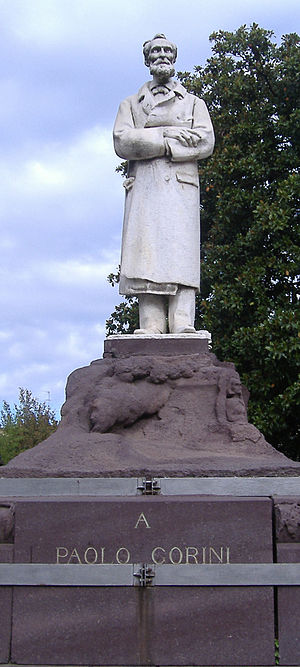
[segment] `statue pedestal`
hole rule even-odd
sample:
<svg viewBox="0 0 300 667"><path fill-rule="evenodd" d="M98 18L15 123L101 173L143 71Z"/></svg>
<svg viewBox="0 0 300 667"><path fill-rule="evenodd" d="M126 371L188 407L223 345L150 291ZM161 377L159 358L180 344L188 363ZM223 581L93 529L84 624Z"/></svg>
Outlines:
<svg viewBox="0 0 300 667"><path fill-rule="evenodd" d="M43 442L18 456L0 470L3 477L70 477L137 476L146 474L157 476L199 476L294 475L300 474L300 464L289 460L266 442L262 434L247 421L246 407L248 391L242 387L233 364L219 361L209 350L209 333L201 332L195 335L128 336L110 337L105 341L104 358L92 362L90 366L75 370L69 377L66 390L66 401L62 409L62 420L56 432Z"/></svg>
<svg viewBox="0 0 300 667"><path fill-rule="evenodd" d="M50 438L1 467L0 490L0 662L33 665L232 665L275 665L275 619L279 618L280 665L300 665L300 650L298 641L300 573L299 550L300 464L292 462L272 448L246 417L247 395L232 364L219 362L210 350L208 333L192 336L112 337L105 342L104 358L72 373L68 380L62 423ZM277 520L277 539L272 528Z"/></svg>
<svg viewBox="0 0 300 667"><path fill-rule="evenodd" d="M300 587L291 584L300 583L299 545L300 478L279 478L156 479L151 481L139 479L0 479L1 530L0 559L0 622L1 632L0 663L26 665L170 665L234 666L275 665L275 619L279 618L278 627L280 665L300 665L300 651L297 629L299 625ZM274 595L274 587L278 584L278 595Z"/></svg>

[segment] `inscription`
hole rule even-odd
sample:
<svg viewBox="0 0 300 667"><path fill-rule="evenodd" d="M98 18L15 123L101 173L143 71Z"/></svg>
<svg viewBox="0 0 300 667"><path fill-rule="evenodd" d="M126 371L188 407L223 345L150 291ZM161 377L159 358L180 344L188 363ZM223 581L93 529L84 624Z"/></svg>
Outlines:
<svg viewBox="0 0 300 667"><path fill-rule="evenodd" d="M217 549L210 547L201 547L199 550L197 547L189 546L182 549L176 546L171 548L168 553L163 547L155 547L152 552L151 556L153 564L165 564L167 563L175 565L184 563L187 564L230 564L230 547L224 547L222 546Z"/></svg>
<svg viewBox="0 0 300 667"><path fill-rule="evenodd" d="M116 555L116 559L117 563L122 564L127 564L130 560L130 554L129 550L125 547L121 547L117 550Z"/></svg>
<svg viewBox="0 0 300 667"><path fill-rule="evenodd" d="M137 521L134 527L135 529L138 528L139 524L145 525L146 527L146 528L150 529L150 525L146 518L144 513L141 513L139 516Z"/></svg>
<svg viewBox="0 0 300 667"><path fill-rule="evenodd" d="M199 547L191 546L180 547L175 545L169 549L159 546L154 547L147 561L157 565L164 564L230 564L230 546L220 546L218 547L206 546ZM89 546L85 549L78 547L69 548L65 546L56 546L56 564L60 564L64 563L69 564L73 563L82 564L127 564L138 560L137 558L133 559L130 551L126 546L121 546L114 552L112 561L108 556L108 549L103 546L99 547Z"/></svg>

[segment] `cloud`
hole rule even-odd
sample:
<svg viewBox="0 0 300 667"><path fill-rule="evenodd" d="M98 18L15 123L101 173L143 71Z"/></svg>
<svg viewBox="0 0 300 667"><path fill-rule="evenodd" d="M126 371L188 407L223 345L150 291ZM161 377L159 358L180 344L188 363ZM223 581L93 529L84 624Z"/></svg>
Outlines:
<svg viewBox="0 0 300 667"><path fill-rule="evenodd" d="M99 177L106 180L111 192L115 190L111 176L119 160L114 154L112 142L111 129L96 126L86 130L66 143L60 142L43 142L36 146L26 147L23 153L17 155L18 165L14 162L16 155L12 152L11 165L7 167L7 161L0 163L1 177L9 191L22 195L30 195L39 196L40 192L45 195L48 191L51 197L60 190L76 193L79 185L81 191L89 190L97 182L99 187Z"/></svg>
<svg viewBox="0 0 300 667"><path fill-rule="evenodd" d="M89 364L94 358L101 358L103 351L103 341L105 334L105 315L99 307L98 320L94 313L94 319L85 319L78 317L79 321L68 319L68 311L64 319L58 312L53 318L40 317L38 322L33 320L31 325L29 317L26 325L23 321L13 323L13 329L2 331L0 337L1 343L0 362L5 371L0 374L0 389L2 400L15 401L17 397L17 390L20 386L30 388L37 397L42 401L46 399L46 392L50 392L52 407L58 412L64 400L64 388L67 377L74 368ZM114 303L112 295L111 300L111 307Z"/></svg>
<svg viewBox="0 0 300 667"><path fill-rule="evenodd" d="M122 221L123 193L121 178L114 173L119 160L114 154L110 130L97 126L87 130L68 142L46 143L35 146L19 155L14 154L0 163L0 177L2 185L2 196L0 204L0 218L7 250L11 246L12 252L6 255L10 264L17 247L20 249L21 265L28 263L32 256L48 256L52 254L76 256L80 253L99 254L99 250L104 246L111 250L119 242Z"/></svg>
<svg viewBox="0 0 300 667"><path fill-rule="evenodd" d="M2 183L2 195L0 207L2 234L0 242L3 252L0 274L1 285L0 304L2 314L1 347L1 367L6 370L1 374L0 383L1 399L15 401L18 386L30 388L42 401L50 390L52 406L58 410L63 401L65 379L75 366L89 363L92 358L101 356L106 320L119 298L107 283L106 277L118 265L124 194L121 179L114 171L119 159L114 155L110 129L95 126L64 142L45 142L22 148L17 155L13 150L0 164L0 176Z"/></svg>
<svg viewBox="0 0 300 667"><path fill-rule="evenodd" d="M99 264L96 262L81 262L78 260L68 260L64 262L53 262L41 267L40 266L39 275L43 275L51 279L53 283L57 283L62 284L75 286L87 286L91 288L96 284L101 284L101 281L106 279L111 267L111 262Z"/></svg>
<svg viewBox="0 0 300 667"><path fill-rule="evenodd" d="M139 27L141 19L147 15L152 13L147 6L146 2L129 1L126 6L119 0L113 0L109 5L102 0L49 0L44 0L40 4L33 0L10 0L10 7L4 7L4 13L6 17L6 24L10 32L17 40L30 46L34 45L42 50L56 49L60 46L67 47L73 46L77 49L97 41L99 50L108 46L111 51L112 44L117 49L122 32L127 40L130 33L128 29L135 31ZM122 25L117 22L122 18Z"/></svg>

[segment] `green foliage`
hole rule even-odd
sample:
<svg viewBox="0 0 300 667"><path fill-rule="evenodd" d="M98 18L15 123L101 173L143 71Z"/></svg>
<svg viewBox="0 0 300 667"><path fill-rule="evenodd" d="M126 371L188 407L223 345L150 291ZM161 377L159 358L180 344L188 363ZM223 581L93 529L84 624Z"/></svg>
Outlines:
<svg viewBox="0 0 300 667"><path fill-rule="evenodd" d="M0 415L0 464L5 464L12 458L18 454L34 446L46 438L56 430L58 423L53 412L45 402L41 403L35 398L29 390L21 388L19 390L19 403L14 405L13 410L8 403L4 400Z"/></svg>
<svg viewBox="0 0 300 667"><path fill-rule="evenodd" d="M211 159L199 162L199 171L202 195L201 214L202 243L201 294L197 301L196 316L197 328L205 328L212 332L213 350L221 360L233 361L250 393L249 418L264 434L266 439L289 456L300 460L300 440L298 414L300 389L299 376L299 310L297 296L299 284L299 231L298 220L300 187L299 162L300 142L299 122L300 118L299 103L300 73L299 38L296 34L284 35L279 46L273 40L273 33L254 24L249 28L242 26L235 32L219 31L212 34L212 56L203 67L197 66L193 73L180 73L180 79L189 91L205 99L215 128L216 146ZM130 319L127 311L127 326Z"/></svg>
<svg viewBox="0 0 300 667"><path fill-rule="evenodd" d="M122 161L116 168L116 172L121 174L122 176L126 177L127 173L128 166L128 162L126 161ZM109 274L112 275L114 274Z"/></svg>
<svg viewBox="0 0 300 667"><path fill-rule="evenodd" d="M106 321L106 325L107 335L111 335L115 334L124 333L131 334L139 326L138 307L138 300L134 297L126 297L125 301L116 306L115 309L111 315ZM109 274L107 281L113 286L118 283L120 274L118 269L116 273Z"/></svg>

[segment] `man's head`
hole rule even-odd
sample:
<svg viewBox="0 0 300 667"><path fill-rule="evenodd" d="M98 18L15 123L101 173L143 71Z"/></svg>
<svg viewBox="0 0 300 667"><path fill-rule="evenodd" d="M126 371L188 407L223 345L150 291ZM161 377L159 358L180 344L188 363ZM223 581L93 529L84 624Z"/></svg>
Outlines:
<svg viewBox="0 0 300 667"><path fill-rule="evenodd" d="M175 73L173 65L175 63L177 55L177 47L172 43L167 40L164 34L156 34L152 40L146 41L143 45L143 50L145 65L150 68L150 73L158 79L161 83L168 81Z"/></svg>

